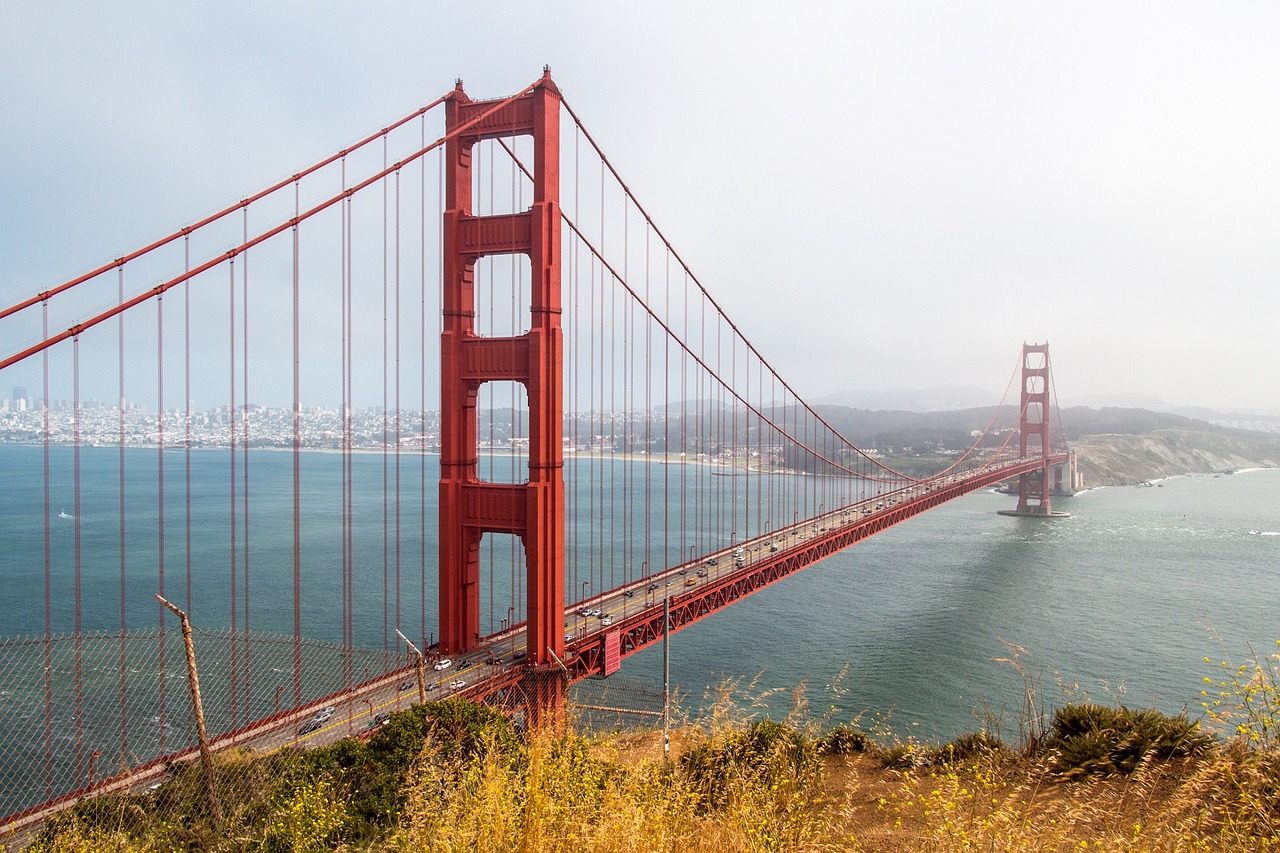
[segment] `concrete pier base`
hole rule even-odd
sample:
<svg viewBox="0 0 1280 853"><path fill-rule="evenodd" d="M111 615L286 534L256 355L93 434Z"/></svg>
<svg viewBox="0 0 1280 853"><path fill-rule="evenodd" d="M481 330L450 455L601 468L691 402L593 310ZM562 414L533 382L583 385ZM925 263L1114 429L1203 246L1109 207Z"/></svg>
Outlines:
<svg viewBox="0 0 1280 853"><path fill-rule="evenodd" d="M1015 509L1009 510L998 510L997 514L1005 516L1033 518L1057 518L1068 517L1072 514L1066 512L1049 510L1044 507L1029 507L1024 510Z"/></svg>

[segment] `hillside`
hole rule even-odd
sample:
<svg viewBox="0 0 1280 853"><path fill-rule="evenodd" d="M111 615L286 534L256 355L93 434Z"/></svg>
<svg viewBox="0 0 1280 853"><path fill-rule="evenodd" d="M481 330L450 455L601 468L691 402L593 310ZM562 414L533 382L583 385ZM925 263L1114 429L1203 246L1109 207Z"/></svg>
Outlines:
<svg viewBox="0 0 1280 853"><path fill-rule="evenodd" d="M1086 486L1119 485L1190 473L1217 473L1251 467L1280 467L1280 434L1242 429L1172 413L1120 407L1091 408L1078 406L1064 409L1052 423L1054 444L1060 447L1063 439L1079 452L1079 462ZM1006 431L1017 426L1017 410L1007 406L997 410L981 408L926 413L856 409L832 406L819 410L829 423L858 446L887 452L893 467L921 476L948 463L945 454L963 451L973 443L972 434L988 427Z"/></svg>
<svg viewBox="0 0 1280 853"><path fill-rule="evenodd" d="M1086 435L1071 442L1079 455L1078 462L1085 486L1122 485L1190 473L1217 473L1252 467L1280 467L1280 440L1262 435L1254 437L1233 432L1211 432L1183 429L1162 429L1150 433L1133 435L1113 434Z"/></svg>

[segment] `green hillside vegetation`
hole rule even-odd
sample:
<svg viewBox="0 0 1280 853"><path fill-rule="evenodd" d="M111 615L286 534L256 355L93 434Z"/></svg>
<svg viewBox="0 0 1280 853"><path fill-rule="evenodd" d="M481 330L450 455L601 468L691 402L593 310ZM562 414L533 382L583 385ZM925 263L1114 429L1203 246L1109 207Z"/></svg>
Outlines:
<svg viewBox="0 0 1280 853"><path fill-rule="evenodd" d="M352 739L317 750L219 756L216 779L224 822L213 825L196 765L172 769L173 779L156 791L90 800L49 822L30 847L32 851L309 850L388 851L913 851L1215 851L1280 849L1280 657L1271 654L1207 680L1200 719L1078 701L1043 714L1030 687L1018 743L1009 746L991 733L975 733L938 746L903 740L850 725L824 725L805 716L803 696L785 721L741 717L725 702L674 732L671 760L663 760L660 731L579 734L568 728L521 733L498 711L461 700L429 703L398 714L366 740Z"/></svg>

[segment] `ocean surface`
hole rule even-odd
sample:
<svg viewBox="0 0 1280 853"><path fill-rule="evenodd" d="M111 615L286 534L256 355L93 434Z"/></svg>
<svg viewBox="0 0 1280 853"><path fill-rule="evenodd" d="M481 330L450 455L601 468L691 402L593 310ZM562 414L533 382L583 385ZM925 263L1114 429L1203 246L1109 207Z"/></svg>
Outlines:
<svg viewBox="0 0 1280 853"><path fill-rule="evenodd" d="M889 727L898 735L940 740L985 726L1014 739L1028 680L1045 706L1084 697L1197 714L1202 679L1254 649L1270 654L1280 633L1280 470L1258 470L1228 475L1173 478L1145 488L1113 486L1054 501L1070 518L1035 520L998 516L1013 499L987 491L959 499L874 537L671 637L671 675L682 708L697 709L724 683L739 705L781 718L802 694L810 717ZM436 459L402 456L399 519L404 531L398 553L384 548L383 528L394 530L396 509L383 507L383 479L395 474L379 453L355 457L353 551L359 568L355 604L356 645L378 649L394 626L395 570L400 567L401 628L412 637L435 635ZM51 618L55 634L74 627L73 527L79 512L83 631L118 629L120 622L120 483L117 450L82 448L78 509L67 448L51 449ZM0 446L0 468L11 486L1 491L0 637L38 636L44 631L44 525L41 447ZM251 453L251 620L256 631L292 631L292 455L263 451ZM316 496L341 489L339 454L305 453L303 457L304 508L303 623L306 637L341 640L341 522L335 507ZM598 520L618 508L571 503L569 598L640 577L641 555L675 564L686 547L722 547L669 519L643 543L634 530L629 546L600 540ZM228 624L230 505L226 450L192 452L192 507L224 519L194 529L190 607L195 624L214 629ZM165 453L165 594L181 605L187 604L185 529L178 505L185 501L184 452ZM132 627L156 623L158 542L135 531L131 520L125 535L126 621ZM157 520L156 451L130 450L123 490L127 516L140 528ZM484 629L497 631L508 614L518 563L500 547L486 556ZM569 472L575 483L594 477L629 478L625 488L639 494L645 477L673 476L654 463L609 461ZM661 687L662 655L656 648L624 661L622 675Z"/></svg>
<svg viewBox="0 0 1280 853"><path fill-rule="evenodd" d="M1106 487L1052 502L1070 518L1019 519L996 515L1012 498L987 491L964 497L878 535L671 638L671 677L696 705L707 685L730 680L744 698L763 696L773 717L787 713L801 684L811 718L856 719L865 726L888 725L897 736L940 740L995 724L1005 738L1016 741L1027 680L1046 708L1079 698L1199 715L1203 677L1222 675L1221 663L1274 652L1280 635L1280 470L1253 470L1230 475L1174 477L1149 487ZM630 674L661 673L661 656L650 651L626 662ZM1016 651L1023 671L1008 662Z"/></svg>

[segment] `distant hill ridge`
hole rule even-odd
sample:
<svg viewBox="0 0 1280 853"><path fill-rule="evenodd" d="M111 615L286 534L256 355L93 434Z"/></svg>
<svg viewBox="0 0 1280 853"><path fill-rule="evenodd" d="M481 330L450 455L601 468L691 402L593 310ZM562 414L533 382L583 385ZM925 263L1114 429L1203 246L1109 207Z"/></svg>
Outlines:
<svg viewBox="0 0 1280 853"><path fill-rule="evenodd" d="M1079 452L1079 462L1086 486L1127 484L1180 474L1221 472L1246 467L1280 467L1280 433L1225 425L1173 413L1136 408L1075 406L1063 409L1052 422L1053 442L1060 445L1065 432L1066 443ZM836 430L862 448L884 451L894 456L963 450L972 444L974 432L982 431L993 417L991 406L929 413L855 409L839 406L817 406L818 410ZM1017 427L1018 409L1006 405L994 414L993 429L1006 431Z"/></svg>

